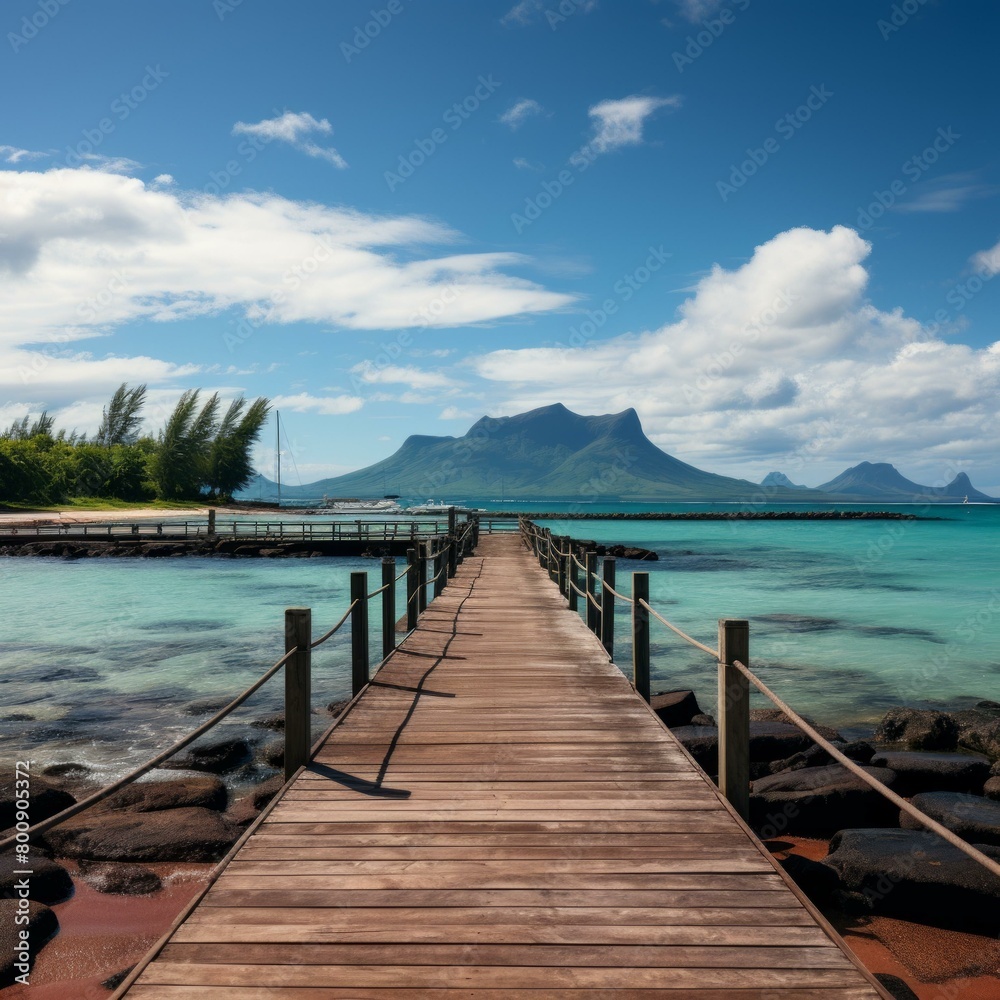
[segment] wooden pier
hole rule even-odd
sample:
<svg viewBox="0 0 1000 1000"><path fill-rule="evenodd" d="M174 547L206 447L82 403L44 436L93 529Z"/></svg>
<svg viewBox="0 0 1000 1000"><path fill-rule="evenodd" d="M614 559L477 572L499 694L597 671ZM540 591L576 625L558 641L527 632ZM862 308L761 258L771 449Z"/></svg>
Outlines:
<svg viewBox="0 0 1000 1000"><path fill-rule="evenodd" d="M740 820L623 676L516 536L487 536L332 732L313 760L265 815L212 886L118 995L135 1000L309 1000L352 998L692 997L701 1000L865 1000L885 996Z"/></svg>

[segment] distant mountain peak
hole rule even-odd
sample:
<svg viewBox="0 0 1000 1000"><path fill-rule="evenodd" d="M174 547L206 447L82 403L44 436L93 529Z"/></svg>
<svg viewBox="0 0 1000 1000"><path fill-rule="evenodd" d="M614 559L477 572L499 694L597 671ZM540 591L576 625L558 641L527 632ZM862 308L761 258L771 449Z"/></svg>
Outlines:
<svg viewBox="0 0 1000 1000"><path fill-rule="evenodd" d="M760 484L763 486L775 486L796 489L805 489L808 488L794 483L783 473L779 471L772 471L764 477Z"/></svg>

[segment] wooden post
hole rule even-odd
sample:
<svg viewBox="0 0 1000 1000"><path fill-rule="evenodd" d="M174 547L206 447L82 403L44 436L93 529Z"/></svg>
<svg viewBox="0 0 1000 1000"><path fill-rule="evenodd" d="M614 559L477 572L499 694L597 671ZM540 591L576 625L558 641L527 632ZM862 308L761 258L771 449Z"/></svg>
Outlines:
<svg viewBox="0 0 1000 1000"><path fill-rule="evenodd" d="M731 665L735 659L749 667L749 623L745 620L720 619L718 636L719 646L718 700L719 768L719 789L744 821L749 819L749 680Z"/></svg>
<svg viewBox="0 0 1000 1000"><path fill-rule="evenodd" d="M382 593L382 655L383 661L395 648L395 573L396 563L393 557L389 556L382 559L382 586L386 588Z"/></svg>
<svg viewBox="0 0 1000 1000"><path fill-rule="evenodd" d="M558 573L558 577L557 582L560 593L565 597L567 596L567 560L564 551L564 547L568 542L568 536L557 536L556 540L558 549L557 557Z"/></svg>
<svg viewBox="0 0 1000 1000"><path fill-rule="evenodd" d="M457 523L457 512L455 506L448 507L448 533L451 537L455 535Z"/></svg>
<svg viewBox="0 0 1000 1000"><path fill-rule="evenodd" d="M307 608L287 608L285 614L285 651L298 650L285 665L285 689L284 772L286 782L301 767L308 764L311 746L310 722L311 718L311 610Z"/></svg>
<svg viewBox="0 0 1000 1000"><path fill-rule="evenodd" d="M650 656L649 633L649 612L639 603L644 600L648 605L649 597L649 572L633 572L632 577L632 596L633 600L632 613L633 675L633 682L636 692L648 703L650 699Z"/></svg>
<svg viewBox="0 0 1000 1000"><path fill-rule="evenodd" d="M598 631L598 618L597 609L593 600L596 594L596 570L597 556L596 551L591 550L586 553L585 561L586 569L585 591L589 596L587 600L587 625L596 635Z"/></svg>
<svg viewBox="0 0 1000 1000"><path fill-rule="evenodd" d="M603 568L601 602L601 641L610 658L614 658L614 625L615 599L608 587L614 588L616 576L615 572L616 562L614 557L606 556L603 561Z"/></svg>
<svg viewBox="0 0 1000 1000"><path fill-rule="evenodd" d="M419 555L418 576L418 597L417 601L418 613L422 614L426 610L427 604L427 583L428 575L427 570L429 542L420 543L418 550Z"/></svg>
<svg viewBox="0 0 1000 1000"><path fill-rule="evenodd" d="M367 580L367 572L352 572L350 576L350 588L351 602L355 605L351 615L352 663L352 693L356 696L369 680L369 662Z"/></svg>
<svg viewBox="0 0 1000 1000"><path fill-rule="evenodd" d="M569 608L572 612L577 613L579 609L579 596L576 588L579 588L579 569L574 554L571 541L568 546L568 592Z"/></svg>
<svg viewBox="0 0 1000 1000"><path fill-rule="evenodd" d="M210 508L208 512L208 526L207 533L210 535L215 535L216 531L216 512L215 508Z"/></svg>
<svg viewBox="0 0 1000 1000"><path fill-rule="evenodd" d="M417 626L417 620L419 611L418 604L418 596L419 584L418 580L419 560L416 548L407 549L407 560L408 566L406 579L407 599L406 609L407 625L407 630L412 632Z"/></svg>
<svg viewBox="0 0 1000 1000"><path fill-rule="evenodd" d="M433 596L435 599L441 595L444 589L445 583L445 579L442 570L444 566L444 556L443 552L439 551L435 555L433 561L433 574L434 578L433 591Z"/></svg>

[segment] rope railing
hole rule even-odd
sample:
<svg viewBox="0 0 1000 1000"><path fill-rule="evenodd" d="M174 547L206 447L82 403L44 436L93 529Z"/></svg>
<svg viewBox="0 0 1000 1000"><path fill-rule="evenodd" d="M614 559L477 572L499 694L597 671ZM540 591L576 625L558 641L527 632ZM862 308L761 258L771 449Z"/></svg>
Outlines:
<svg viewBox="0 0 1000 1000"><path fill-rule="evenodd" d="M25 831L21 831L0 841L0 853L19 842L26 842L73 817L104 800L160 765L203 735L242 704L282 668L298 650L291 649L252 684L202 725L123 777L54 815L35 824Z"/></svg>
<svg viewBox="0 0 1000 1000"><path fill-rule="evenodd" d="M732 664L742 675L777 706L790 721L806 734L840 764L910 816L996 875L1000 876L1000 862L982 853L939 822L930 817L886 786L839 750L779 697L739 660L734 660Z"/></svg>
<svg viewBox="0 0 1000 1000"><path fill-rule="evenodd" d="M382 594L383 663L395 648L395 585L406 576L412 583L415 566L412 562L398 575L394 573L395 559L387 556L382 563L382 586L369 593L366 572L352 572L351 577L351 602L335 625L316 639L311 639L311 610L306 608L288 608L285 613L286 652L254 682L204 723L129 773L56 814L0 840L0 852L20 843L26 843L106 799L156 768L201 737L238 708L281 669L286 669L285 700L285 768L286 780L309 760L311 705L309 699L312 651L329 640L350 620L352 624L351 658L353 692L355 697L369 681L368 602ZM476 525L468 522L448 536L448 543L437 550L433 556L441 561L441 568L422 588L426 602L426 588L433 583L435 596L441 592L454 571L460 552L465 552L476 539Z"/></svg>
<svg viewBox="0 0 1000 1000"><path fill-rule="evenodd" d="M613 588L613 569L602 576L575 556L571 540L565 552L558 545L554 546L568 569L574 565L586 574L583 587L578 586L573 573L559 572L560 585L574 612L576 595L585 599L590 627L600 636L613 660L608 637L613 635L606 618L613 615L613 601L605 604L604 593L632 606L633 686L648 703L650 699L649 619L654 618L687 643L712 657L718 664L721 691L726 692L717 709L719 737L719 790L744 820L749 820L749 684L755 687L834 760L920 824L999 877L1000 861L994 860L896 793L839 750L777 695L746 666L749 659L749 622L739 620L720 619L718 649L696 640L655 610L649 603L649 573L633 572L631 597ZM521 529L527 543L538 554L540 538L552 549L552 536L523 520ZM601 580L602 598L597 601L589 584Z"/></svg>
<svg viewBox="0 0 1000 1000"><path fill-rule="evenodd" d="M644 599L641 603L645 610L665 626L687 642L699 649L704 651L714 659L718 660L720 655L718 649L714 649L700 642L692 637L664 618L650 606Z"/></svg>
<svg viewBox="0 0 1000 1000"><path fill-rule="evenodd" d="M350 617L359 602L353 600L344 614L338 622L329 630L317 639L309 643L309 650L314 649L321 645L337 633Z"/></svg>

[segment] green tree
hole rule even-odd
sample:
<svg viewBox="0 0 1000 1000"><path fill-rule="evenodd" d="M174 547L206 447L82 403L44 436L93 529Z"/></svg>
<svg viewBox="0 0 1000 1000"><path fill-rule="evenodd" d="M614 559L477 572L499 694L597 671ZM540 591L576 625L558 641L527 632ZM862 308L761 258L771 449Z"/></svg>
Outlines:
<svg viewBox="0 0 1000 1000"><path fill-rule="evenodd" d="M146 392L146 384L129 389L126 383L122 383L103 412L102 421L96 437L96 442L103 447L134 444L138 439L142 408L145 402Z"/></svg>
<svg viewBox="0 0 1000 1000"><path fill-rule="evenodd" d="M250 451L259 438L270 409L269 401L262 397L257 399L247 408L246 400L239 396L231 404L221 422L212 445L209 472L207 482L211 490L218 496L230 498L234 493L248 485L254 475Z"/></svg>

